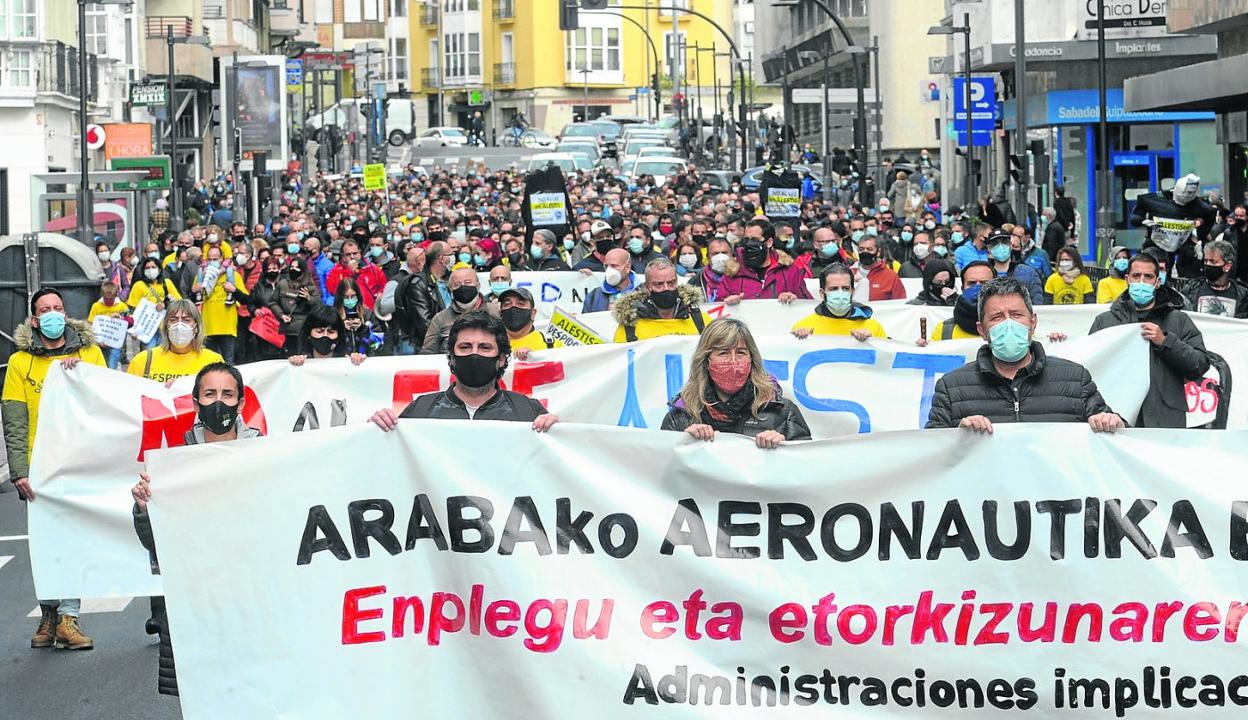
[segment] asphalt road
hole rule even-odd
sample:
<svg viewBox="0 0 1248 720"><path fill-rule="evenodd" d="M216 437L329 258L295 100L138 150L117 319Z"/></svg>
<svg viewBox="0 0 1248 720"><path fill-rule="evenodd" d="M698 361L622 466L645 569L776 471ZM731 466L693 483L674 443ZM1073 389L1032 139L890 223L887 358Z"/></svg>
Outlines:
<svg viewBox="0 0 1248 720"><path fill-rule="evenodd" d="M409 144L400 147L388 146L387 159L387 166L405 166L410 163L427 167L440 166L446 168L453 164L463 168L480 163L485 163L490 170L506 170L514 164L522 168L526 166L529 156L542 151L524 148L486 147L471 147L457 148L425 147L418 148Z"/></svg>
<svg viewBox="0 0 1248 720"><path fill-rule="evenodd" d="M39 619L26 617L37 607L30 570L26 536L26 510L14 492L0 494L0 718L39 720L162 720L181 717L178 699L157 694L156 687L158 645L156 637L145 635L144 624L150 613L147 598L85 601L80 623L84 631L96 641L91 651L31 650L28 643Z"/></svg>

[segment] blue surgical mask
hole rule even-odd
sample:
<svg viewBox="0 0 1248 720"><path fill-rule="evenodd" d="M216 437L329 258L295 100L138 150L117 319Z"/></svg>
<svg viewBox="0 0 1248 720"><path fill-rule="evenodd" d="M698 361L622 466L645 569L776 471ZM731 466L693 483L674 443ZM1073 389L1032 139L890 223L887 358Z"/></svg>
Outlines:
<svg viewBox="0 0 1248 720"><path fill-rule="evenodd" d="M908 243L912 241L914 236L913 232L907 231L901 231L900 236L902 242Z"/></svg>
<svg viewBox="0 0 1248 720"><path fill-rule="evenodd" d="M40 325L39 329L42 335L51 340L55 340L62 337L66 324L66 316L62 311L51 310L39 316Z"/></svg>
<svg viewBox="0 0 1248 720"><path fill-rule="evenodd" d="M950 236L950 240L955 246L961 244L965 240L963 233L959 231L953 231Z"/></svg>
<svg viewBox="0 0 1248 720"><path fill-rule="evenodd" d="M288 243L286 248L289 255L294 255L300 252L301 248L300 244L296 243Z"/></svg>
<svg viewBox="0 0 1248 720"><path fill-rule="evenodd" d="M992 247L989 253L991 258L997 262L1008 262L1010 259L1012 254L1012 250L1010 246L1005 244L997 244Z"/></svg>
<svg viewBox="0 0 1248 720"><path fill-rule="evenodd" d="M933 247L933 253L938 257L943 257L947 256L948 252L948 248L943 245L938 245Z"/></svg>
<svg viewBox="0 0 1248 720"><path fill-rule="evenodd" d="M490 283L491 294L497 296L511 287L510 283L501 281L494 281Z"/></svg>
<svg viewBox="0 0 1248 720"><path fill-rule="evenodd" d="M471 253L465 252L460 252L458 255L458 261L466 264L471 262L472 258Z"/></svg>
<svg viewBox="0 0 1248 720"><path fill-rule="evenodd" d="M828 242L821 247L820 252L823 257L832 257L837 255L839 250L838 246L834 243Z"/></svg>
<svg viewBox="0 0 1248 720"><path fill-rule="evenodd" d="M380 246L374 246L369 249L370 257L377 258L381 257L384 252L384 247Z"/></svg>
<svg viewBox="0 0 1248 720"><path fill-rule="evenodd" d="M488 257L479 254L475 256L475 265L483 267L488 264Z"/></svg>
<svg viewBox="0 0 1248 720"><path fill-rule="evenodd" d="M867 234L873 237L878 237L878 228L875 226L868 226L866 229Z"/></svg>
<svg viewBox="0 0 1248 720"><path fill-rule="evenodd" d="M344 308L348 310L353 310L357 307L358 303L358 297L347 297L349 298L344 298L343 303Z"/></svg>
<svg viewBox="0 0 1248 720"><path fill-rule="evenodd" d="M828 309L836 316L842 316L847 315L852 306L852 295L850 291L844 290L834 290L826 293L825 299L825 303Z"/></svg>
<svg viewBox="0 0 1248 720"><path fill-rule="evenodd" d="M534 245L530 248L530 255L534 260L538 260L542 259L545 255L543 250L540 246Z"/></svg>
<svg viewBox="0 0 1248 720"><path fill-rule="evenodd" d="M989 332L990 349L994 357L1003 362L1011 363L1016 362L1025 357L1030 348L1030 330L1026 325L1011 319L1007 319L994 326Z"/></svg>
<svg viewBox="0 0 1248 720"><path fill-rule="evenodd" d="M565 250L570 251L574 249L575 245L575 240L572 238L565 238L563 241L563 246Z"/></svg>
<svg viewBox="0 0 1248 720"><path fill-rule="evenodd" d="M860 242L863 238L865 236L865 232L862 230L856 230L851 233L851 240L856 244Z"/></svg>
<svg viewBox="0 0 1248 720"><path fill-rule="evenodd" d="M1164 285L1167 281L1167 274L1164 270L1159 273L1159 282Z"/></svg>
<svg viewBox="0 0 1248 720"><path fill-rule="evenodd" d="M1114 260L1113 266L1116 271L1120 273L1125 273L1129 266L1129 259L1125 258L1118 258Z"/></svg>
<svg viewBox="0 0 1248 720"><path fill-rule="evenodd" d="M1145 306L1151 303L1155 297L1156 287L1150 284L1141 282L1134 282L1129 284L1129 295L1133 302L1138 306Z"/></svg>
<svg viewBox="0 0 1248 720"><path fill-rule="evenodd" d="M788 251L794 249L796 242L794 236L789 236L785 241L785 247Z"/></svg>
<svg viewBox="0 0 1248 720"><path fill-rule="evenodd" d="M208 262L208 266L213 269L221 269L221 261L217 260L213 260Z"/></svg>
<svg viewBox="0 0 1248 720"><path fill-rule="evenodd" d="M973 285L963 290L961 297L965 300L973 305L976 305L982 289L982 285Z"/></svg>
<svg viewBox="0 0 1248 720"><path fill-rule="evenodd" d="M628 244L628 248L631 253L635 255L639 255L645 250L645 242L642 238L636 237L630 237Z"/></svg>

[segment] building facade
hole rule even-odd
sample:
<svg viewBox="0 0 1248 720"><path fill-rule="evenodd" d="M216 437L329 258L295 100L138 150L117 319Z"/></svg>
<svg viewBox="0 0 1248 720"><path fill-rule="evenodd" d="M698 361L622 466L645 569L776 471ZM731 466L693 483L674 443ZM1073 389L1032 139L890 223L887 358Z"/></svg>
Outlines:
<svg viewBox="0 0 1248 720"><path fill-rule="evenodd" d="M714 78L720 79L722 108L729 86L728 40L704 18L660 7L684 7L706 16L732 36L736 17L731 0L613 1L606 12L580 11L577 31L559 30L559 3L518 0L437 0L412 11L411 77L419 80L419 93L424 96L430 125L446 124L466 127L475 112L482 112L489 136L507 127L513 117L521 112L531 125L555 134L566 124L584 116L619 115L651 117L655 114L650 76L658 74L663 104L659 114L667 113L676 92L692 103L700 88L704 116L714 115Z"/></svg>

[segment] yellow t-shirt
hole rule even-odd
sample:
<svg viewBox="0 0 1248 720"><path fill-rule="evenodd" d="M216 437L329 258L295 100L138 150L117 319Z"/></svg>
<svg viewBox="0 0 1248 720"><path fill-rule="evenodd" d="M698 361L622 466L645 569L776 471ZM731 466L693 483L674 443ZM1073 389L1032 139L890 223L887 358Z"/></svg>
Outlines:
<svg viewBox="0 0 1248 720"><path fill-rule="evenodd" d="M969 339L980 339L979 335L966 332L951 319L947 319L937 323L929 337L929 341L938 341L948 339L952 340ZM946 324L952 326L952 332L949 338L943 337Z"/></svg>
<svg viewBox="0 0 1248 720"><path fill-rule="evenodd" d="M1053 297L1053 305L1072 305L1083 304L1085 295L1093 293L1092 283L1086 274L1080 274L1073 283L1068 284L1060 274L1055 272L1048 279L1045 284L1044 291Z"/></svg>
<svg viewBox="0 0 1248 720"><path fill-rule="evenodd" d="M227 272L223 271L217 279L213 287L203 289L204 297L201 308L205 332L207 336L220 335L232 336L237 334L239 304L245 302L247 291L241 275L234 269ZM233 304L226 304L227 293L224 287L228 274L230 281L235 287Z"/></svg>
<svg viewBox="0 0 1248 720"><path fill-rule="evenodd" d="M699 330L690 318L678 319L640 319L635 326L637 340L642 340L671 335L700 335ZM614 343L623 343L628 342L624 326L618 326L613 339ZM703 326L710 324L712 320L706 313L702 311Z"/></svg>
<svg viewBox="0 0 1248 720"><path fill-rule="evenodd" d="M126 302L132 308L137 308L141 301L145 297L157 304L165 302L167 297L174 299L182 299L174 284L167 279L158 281L150 285L145 281L135 282L132 286L130 294Z"/></svg>
<svg viewBox="0 0 1248 720"><path fill-rule="evenodd" d="M1096 302L1099 304L1106 304L1111 303L1117 299L1128 287L1128 282L1122 278L1107 276L1098 282Z"/></svg>
<svg viewBox="0 0 1248 720"><path fill-rule="evenodd" d="M512 351L523 348L532 351L549 349L545 338L538 330L534 330L521 338L511 340L511 345ZM560 340L555 340L552 347L564 347L564 343Z"/></svg>
<svg viewBox="0 0 1248 720"><path fill-rule="evenodd" d="M140 352L129 364L127 372L132 375L143 377L149 353L153 354L149 379L160 382L164 382L181 377L195 375L204 367L210 364L224 361L221 355L209 349L202 349L197 353L190 352L178 354L159 347L152 350Z"/></svg>
<svg viewBox="0 0 1248 720"><path fill-rule="evenodd" d="M28 443L25 450L29 461L36 433L40 401L45 378L52 363L68 357L78 357L84 362L107 367L102 353L98 346L93 345L71 353L49 356L37 356L25 351L16 352L9 359L4 382L2 397L3 401L16 401L27 405L28 421ZM9 448L10 453L21 449Z"/></svg>
<svg viewBox="0 0 1248 720"><path fill-rule="evenodd" d="M862 329L870 331L872 336L878 338L887 338L887 334L880 323L873 318L859 319L826 317L817 313L813 313L797 322L791 329L810 328L813 335L846 336L850 335L852 331Z"/></svg>
<svg viewBox="0 0 1248 720"><path fill-rule="evenodd" d="M130 310L129 306L124 302L118 299L111 306L105 305L102 300L98 300L92 305L87 318L88 323L92 322L96 317L123 314Z"/></svg>

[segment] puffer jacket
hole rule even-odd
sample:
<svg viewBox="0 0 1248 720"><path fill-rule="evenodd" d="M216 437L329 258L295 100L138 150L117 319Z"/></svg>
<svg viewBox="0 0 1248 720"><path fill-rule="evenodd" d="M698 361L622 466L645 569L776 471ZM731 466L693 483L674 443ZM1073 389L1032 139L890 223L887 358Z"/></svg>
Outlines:
<svg viewBox="0 0 1248 720"><path fill-rule="evenodd" d="M734 295L741 295L746 299L775 299L785 292L792 293L802 299L812 299L805 285L806 270L796 265L792 257L783 251L772 249L767 265L761 276L753 269L744 264L743 248L737 248L734 258L728 261L720 287L720 299Z"/></svg>
<svg viewBox="0 0 1248 720"><path fill-rule="evenodd" d="M64 333L65 345L55 349L48 349L34 339L36 331L28 319L17 327L14 333L14 343L16 351L9 359L9 365L20 370L34 360L21 361L17 353L26 353L31 356L81 356L81 351L96 345L90 325L82 320L67 319ZM29 409L25 401L5 400L0 405L10 478L21 478L29 476L29 456L33 448L29 447L30 420Z"/></svg>
<svg viewBox="0 0 1248 720"><path fill-rule="evenodd" d="M1040 344L1034 341L1031 346L1033 361L1020 371L1012 381L1003 378L996 370L990 348L986 344L980 348L975 361L948 373L937 381L926 428L954 428L966 417L982 415L994 423L1031 422L1085 422L1093 415L1112 411L1103 400L1088 370L1079 364L1059 358L1048 358Z"/></svg>
<svg viewBox="0 0 1248 720"><path fill-rule="evenodd" d="M176 671L164 599L152 597L153 618L159 626L158 692L161 694L179 696ZM149 516L145 508L141 509L135 502L132 509L132 517L136 533L142 545L148 550L152 574L159 575L160 571ZM184 445L204 444L205 440L204 426L197 421L184 435ZM244 424L240 416L236 421L239 439L249 439L263 436L261 432Z"/></svg>
<svg viewBox="0 0 1248 720"><path fill-rule="evenodd" d="M516 392L500 389L484 404L478 408L470 419L466 406L454 392L452 387L444 391L422 395L413 400L400 414L399 418L468 420L489 420L531 422L540 416L548 413L547 409L536 400Z"/></svg>
<svg viewBox="0 0 1248 720"><path fill-rule="evenodd" d="M643 287L631 292L620 294L611 311L618 325L616 342L632 341L670 334L679 334L672 332L653 332L653 324L670 320L662 318L648 291ZM701 288L690 284L677 286L677 302L672 321L688 321L697 334L701 333L704 327L709 321L700 308L703 297ZM618 338L622 333L623 339Z"/></svg>
<svg viewBox="0 0 1248 720"><path fill-rule="evenodd" d="M780 387L776 384L774 399L764 404L760 409L757 417L748 414L734 419L735 427L732 432L750 437L756 436L763 431L772 430L779 432L787 441L811 439L811 433L805 420L797 406L791 401L783 396ZM692 425L703 421L692 417L686 409L682 398L678 396L669 403L669 411L662 422L661 429L682 432Z"/></svg>
<svg viewBox="0 0 1248 720"><path fill-rule="evenodd" d="M1115 326L1147 322L1156 323L1166 335L1161 347L1150 344L1150 388L1144 400L1136 425L1143 427L1182 429L1186 427L1187 401L1185 391L1185 382L1200 380L1209 369L1211 362L1199 330L1184 311L1184 300L1177 290L1163 285L1157 289L1154 307L1146 311L1138 310L1127 292L1115 300L1108 311L1098 316L1091 325L1090 334Z"/></svg>

